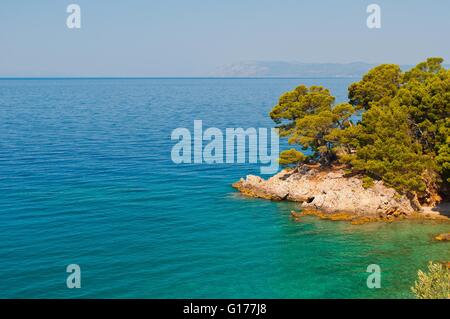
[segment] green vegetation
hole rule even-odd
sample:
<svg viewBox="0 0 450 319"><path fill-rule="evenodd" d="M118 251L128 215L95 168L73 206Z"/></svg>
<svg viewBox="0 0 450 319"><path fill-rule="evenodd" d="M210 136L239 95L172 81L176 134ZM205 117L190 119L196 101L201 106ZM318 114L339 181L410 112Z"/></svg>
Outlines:
<svg viewBox="0 0 450 319"><path fill-rule="evenodd" d="M381 180L386 184L413 198L425 199L431 196L432 190L438 189L447 198L450 180L450 71L442 67L443 58L431 58L404 73L397 65L387 64L381 65L371 70L358 82L349 86L349 102L335 105L335 99L328 89L318 86L307 87L302 85L293 90L282 95L270 114L280 130L280 136L287 137L290 144L298 145L303 150L309 150L310 155L306 156L294 148L280 154L280 164L288 166L295 166L305 163L319 163L325 167L337 162L348 165L349 169L365 176L364 183L365 187L370 187L374 180Z"/></svg>
<svg viewBox="0 0 450 319"><path fill-rule="evenodd" d="M278 104L273 109L270 114L271 118L279 125L280 135L289 137L289 144L300 144L303 150L310 149L312 154L301 159L304 161L311 160L316 161L324 165L328 165L337 159L334 149L333 136L330 134L336 129L343 129L350 123L349 120L354 111L350 104L340 104L334 107L333 106L335 99L326 88L317 86L313 86L308 89L305 85L301 85L294 90L286 93L281 96ZM295 164L299 163L299 156L295 156L291 162L286 161L293 155L293 150L281 152L280 163L289 164Z"/></svg>
<svg viewBox="0 0 450 319"><path fill-rule="evenodd" d="M367 176L366 176L362 178L362 182L363 182L362 186L365 188L369 188L373 186L374 185L374 181L371 177Z"/></svg>
<svg viewBox="0 0 450 319"><path fill-rule="evenodd" d="M426 273L420 270L418 272L418 279L414 285L411 289L412 291L418 299L450 299L450 271L443 265L438 263L434 263L430 262L428 266L428 272Z"/></svg>
<svg viewBox="0 0 450 319"><path fill-rule="evenodd" d="M301 163L305 161L306 157L303 153L298 151L294 149L290 149L290 150L283 151L280 155L279 163L282 165L287 166L296 166Z"/></svg>

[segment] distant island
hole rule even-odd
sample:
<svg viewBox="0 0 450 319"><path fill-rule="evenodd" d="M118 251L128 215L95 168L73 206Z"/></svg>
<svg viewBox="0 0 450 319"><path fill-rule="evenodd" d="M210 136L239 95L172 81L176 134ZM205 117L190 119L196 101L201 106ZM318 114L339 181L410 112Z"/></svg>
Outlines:
<svg viewBox="0 0 450 319"><path fill-rule="evenodd" d="M390 221L408 218L434 218L447 220L450 180L450 71L443 66L442 58L430 58L407 71L403 71L399 65L385 64L374 67L364 75L361 81L354 83L349 87L348 102L335 104L335 98L328 89L320 86L307 87L302 85L282 95L270 113L279 130L281 137L285 137L294 148L281 152L279 162L285 167L283 171L266 181L256 176L249 176L232 185L244 195L275 200L290 200L300 202L306 215L309 210L324 218L349 220L355 223L383 220ZM296 218L302 217L294 212Z"/></svg>
<svg viewBox="0 0 450 319"><path fill-rule="evenodd" d="M314 78L327 77L360 77L371 69L377 65L363 62L341 63L306 63L298 62L276 61L241 61L222 66L212 73L212 76L223 77L310 77ZM401 69L405 70L410 69L414 65L402 65Z"/></svg>

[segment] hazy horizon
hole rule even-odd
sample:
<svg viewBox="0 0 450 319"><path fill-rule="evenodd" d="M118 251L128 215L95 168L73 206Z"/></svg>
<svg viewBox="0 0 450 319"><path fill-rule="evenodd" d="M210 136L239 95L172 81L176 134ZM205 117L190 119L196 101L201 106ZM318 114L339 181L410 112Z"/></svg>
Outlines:
<svg viewBox="0 0 450 319"><path fill-rule="evenodd" d="M450 2L443 0L428 2L422 0L378 1L299 1L285 0L280 2L261 0L209 2L197 0L186 2L178 0L155 1L133 0L127 3L113 3L103 0L92 1L84 0L59 1L49 0L19 2L8 0L0 2L0 77L210 77L225 66L246 61L272 61L314 63L345 63L362 62L370 64L393 63L404 65L414 65L432 56L440 56L450 63L450 43L444 40L450 29ZM70 29L65 25L68 14L65 9L71 2L81 6L81 29ZM371 2L381 6L381 29L369 29L366 24L367 14L366 9Z"/></svg>

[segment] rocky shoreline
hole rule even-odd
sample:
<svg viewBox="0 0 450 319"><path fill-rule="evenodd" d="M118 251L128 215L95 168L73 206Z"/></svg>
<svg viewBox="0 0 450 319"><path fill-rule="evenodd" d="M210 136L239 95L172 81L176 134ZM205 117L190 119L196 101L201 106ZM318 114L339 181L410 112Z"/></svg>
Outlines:
<svg viewBox="0 0 450 319"><path fill-rule="evenodd" d="M321 168L304 166L296 170L284 170L266 180L252 174L232 185L245 196L279 201L284 200L299 202L302 209L301 213L292 212L293 217L297 220L306 215L315 215L323 219L340 220L350 221L354 224L376 221L392 221L406 219L429 219L448 220L444 213L436 212L431 213L430 208L424 209L415 201L409 199L405 196L386 186L380 181L376 181L369 187L364 187L360 176L347 174L343 168L319 169Z"/></svg>

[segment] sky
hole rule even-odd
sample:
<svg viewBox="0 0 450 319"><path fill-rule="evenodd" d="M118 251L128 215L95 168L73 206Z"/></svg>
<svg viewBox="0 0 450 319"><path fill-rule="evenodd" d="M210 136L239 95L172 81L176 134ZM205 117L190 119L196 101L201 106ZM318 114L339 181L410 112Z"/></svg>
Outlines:
<svg viewBox="0 0 450 319"><path fill-rule="evenodd" d="M223 65L243 61L287 61L310 62L352 62L416 64L430 56L440 56L450 63L450 0L373 0L369 1L357 0L142 0L113 1L108 0L0 0L0 76L208 76ZM371 3L377 3L381 9L381 29L369 29L366 24L367 15L366 8ZM66 24L68 4L77 3L81 9L81 29L69 29Z"/></svg>

